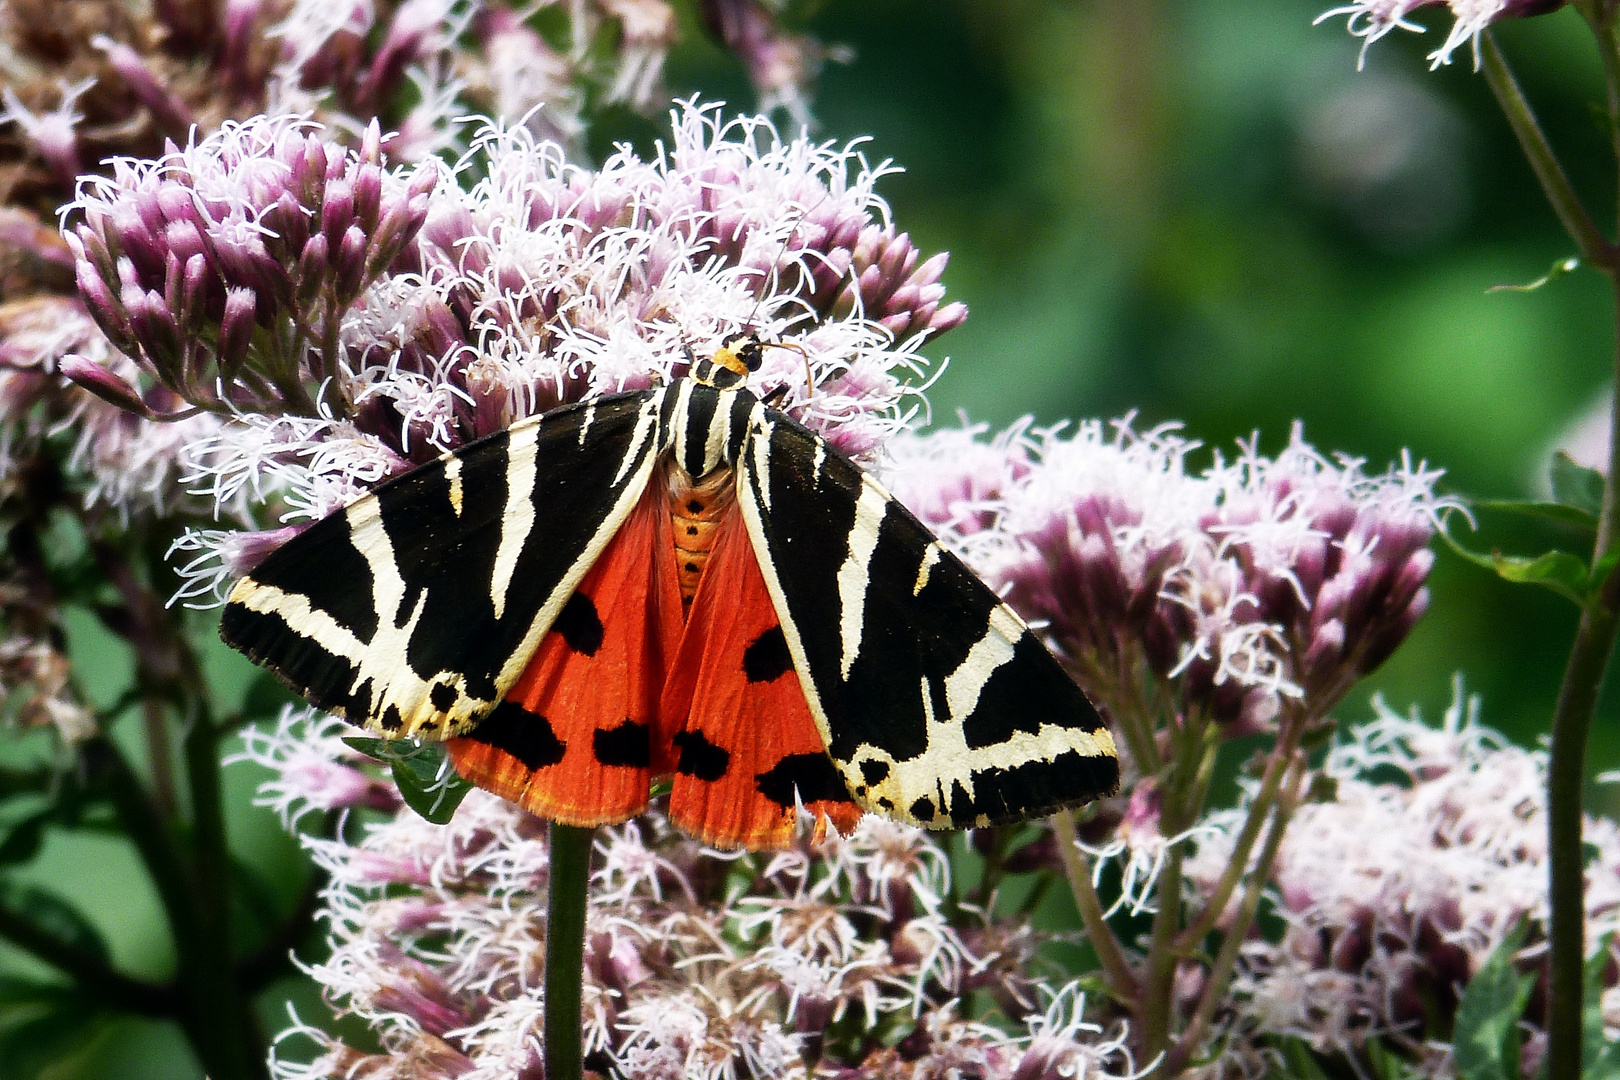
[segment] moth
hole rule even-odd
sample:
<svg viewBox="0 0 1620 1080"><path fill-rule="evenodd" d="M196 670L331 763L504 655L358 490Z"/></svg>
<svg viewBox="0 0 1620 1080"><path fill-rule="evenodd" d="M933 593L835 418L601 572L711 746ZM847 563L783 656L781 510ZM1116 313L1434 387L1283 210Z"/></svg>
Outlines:
<svg viewBox="0 0 1620 1080"><path fill-rule="evenodd" d="M221 620L221 636L315 704L385 736L444 740L461 775L541 816L580 827L619 822L646 810L653 782L670 779L669 817L684 831L719 847L774 848L792 841L799 808L846 833L865 810L938 830L1013 822L1112 793L1119 782L1115 744L1095 709L1034 632L903 506L826 441L746 387L766 348L755 334L739 334L666 385L582 401L525 420L390 481L296 536L234 585Z"/></svg>

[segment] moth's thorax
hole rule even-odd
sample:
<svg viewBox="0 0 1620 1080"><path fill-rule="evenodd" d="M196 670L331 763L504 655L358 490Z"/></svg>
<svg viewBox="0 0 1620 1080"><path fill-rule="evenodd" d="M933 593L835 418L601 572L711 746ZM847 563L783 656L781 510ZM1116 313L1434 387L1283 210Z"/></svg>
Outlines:
<svg viewBox="0 0 1620 1080"><path fill-rule="evenodd" d="M672 459L664 464L672 523L676 562L684 616L688 613L713 547L719 526L735 502L733 474L729 468L716 469L700 481L695 481Z"/></svg>
<svg viewBox="0 0 1620 1080"><path fill-rule="evenodd" d="M705 478L718 468L735 466L742 451L761 401L745 385L721 389L694 377L675 380L663 393L660 424L660 449L670 453L689 478Z"/></svg>

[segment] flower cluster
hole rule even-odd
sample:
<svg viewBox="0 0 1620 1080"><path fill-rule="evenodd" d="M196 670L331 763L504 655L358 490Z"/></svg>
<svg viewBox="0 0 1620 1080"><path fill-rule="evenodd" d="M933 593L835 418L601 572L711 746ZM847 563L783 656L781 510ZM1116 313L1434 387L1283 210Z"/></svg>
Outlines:
<svg viewBox="0 0 1620 1080"><path fill-rule="evenodd" d="M395 262L423 224L438 174L434 165L420 166L409 178L382 168L380 130L373 121L356 153L322 141L303 123L287 118L227 124L202 144L170 149L158 161L116 161L113 177L87 177L71 210L82 211L84 222L66 236L75 255L79 292L105 334L119 350L144 362L159 383L192 405L229 412L287 407L307 415L317 411L303 390L303 378L332 379L338 372L337 342L342 318L364 291Z"/></svg>
<svg viewBox="0 0 1620 1080"><path fill-rule="evenodd" d="M324 0L169 0L135 12L114 0L82 0L66 9L52 0L14 0L0 18L4 88L0 124L20 150L6 188L66 194L86 167L109 155L156 155L165 138L184 143L194 127L209 133L226 121L265 112L297 112L358 135L379 114L399 120L386 149L393 160L420 160L457 144L457 116L477 111L531 123L536 132L573 141L584 131L587 88L599 102L649 110L665 101L661 80L664 58L677 36L676 16L665 0L599 0L571 5L553 20L559 38L551 42L526 24L526 12L493 0L382 0L339 4ZM760 88L778 102L792 99L792 89L773 82ZM395 112L406 93L416 100L404 113ZM780 34L768 25L761 32L773 40ZM788 73L778 64L774 81Z"/></svg>
<svg viewBox="0 0 1620 1080"><path fill-rule="evenodd" d="M1170 689L1177 715L1201 711L1235 733L1269 726L1285 706L1321 719L1353 683L1387 658L1428 606L1425 587L1437 512L1448 503L1433 492L1438 473L1406 462L1382 476L1368 476L1356 459L1328 460L1306 443L1297 427L1283 452L1269 459L1250 442L1233 458L1193 471L1187 458L1197 447L1168 425L1139 433L1125 419L1110 426L1088 420L1073 431L1013 429L986 444L973 428L893 441L890 477L897 493L951 539L1027 619L1040 622L1092 699L1118 717L1151 716L1158 704L1141 696L1150 682Z"/></svg>
<svg viewBox="0 0 1620 1080"><path fill-rule="evenodd" d="M1277 912L1287 925L1280 941L1247 943L1231 1003L1233 1032L1296 1036L1320 1051L1356 1052L1374 1035L1423 1057L1451 1027L1461 989L1514 927L1527 922L1530 940L1519 960L1529 964L1546 949L1546 752L1513 746L1476 720L1477 701L1465 703L1459 693L1439 730L1378 703L1374 721L1352 728L1321 769L1331 796L1302 806L1283 841L1272 878ZM1609 819L1587 818L1584 839L1591 852L1585 897L1589 941L1594 947L1620 931L1620 829ZM1224 831L1189 860L1189 879L1206 888L1223 873L1232 850ZM1539 1009L1533 1002L1522 1020L1529 1030L1523 1075L1534 1075L1545 1046ZM1620 985L1611 975L1602 1005L1611 1038L1620 1033Z"/></svg>
<svg viewBox="0 0 1620 1080"><path fill-rule="evenodd" d="M235 420L188 447L191 483L226 505L249 493L279 497L282 522L323 516L379 481L527 416L592 394L645 387L683 372L693 356L742 328L794 344L801 351L769 350L757 387L780 387L781 405L851 454L869 453L904 422L905 377L922 366L917 345L963 320L965 308L943 302L943 255L923 260L872 188L887 166L868 166L855 147L782 139L762 117L723 122L716 107L689 104L675 112L673 139L652 162L622 148L594 171L569 165L561 145L536 141L526 128L487 125L455 172L482 177L465 191L424 165L410 173L382 168L375 126L354 152L322 139L305 121L268 117L233 125L156 163L121 162L112 177L85 184L78 205L85 219L72 235L80 287L102 327L156 382L194 408L232 413ZM185 544L203 555L186 595L202 595L255 544L216 533L192 533ZM108 371L79 370L75 377L111 396L135 392Z"/></svg>
<svg viewBox="0 0 1620 1080"><path fill-rule="evenodd" d="M1331 9L1318 17L1317 23L1342 15L1347 17L1347 28L1351 34L1364 39L1358 66L1365 64L1366 48L1396 28L1422 33L1423 27L1409 20L1409 16L1418 8L1446 4L1454 18L1454 23L1445 41L1427 57L1433 67L1449 64L1456 49L1467 43L1474 44L1477 68L1479 36L1492 24L1505 19L1532 17L1557 10L1565 5L1566 0L1353 0L1348 4Z"/></svg>
<svg viewBox="0 0 1620 1080"><path fill-rule="evenodd" d="M1083 1020L1084 1000L1072 986L1054 991L1029 972L1040 937L1023 920L994 917L961 902L944 853L924 832L868 815L852 836L753 858L709 850L679 835L656 813L599 834L586 928L584 1039L588 1067L633 1078L807 1077L819 1065L847 1078L968 1075L1028 1079L1132 1074L1120 1031L1108 1034ZM363 1018L377 1033L386 1052L368 1056L309 1026L285 1034L274 1070L284 1080L351 1076L500 1077L531 1074L539 1064L548 859L544 823L489 795L473 791L448 826L432 826L407 810L368 828L357 843L306 837L304 842L331 879L322 897L333 953L309 969L335 1007ZM378 804L330 722L296 715L248 740L246 754L274 772L265 797L291 819L308 809ZM963 1015L974 994L995 1004L1002 1026ZM295 1061L292 1041L299 1034L317 1043L313 1060Z"/></svg>

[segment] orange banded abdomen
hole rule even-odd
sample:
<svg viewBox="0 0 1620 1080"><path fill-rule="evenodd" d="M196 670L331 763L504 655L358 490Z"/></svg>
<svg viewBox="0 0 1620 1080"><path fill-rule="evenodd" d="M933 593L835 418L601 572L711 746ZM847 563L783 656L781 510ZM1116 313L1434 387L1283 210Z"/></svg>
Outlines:
<svg viewBox="0 0 1620 1080"><path fill-rule="evenodd" d="M668 486L677 571L684 616L688 614L704 570L712 552L717 531L724 518L733 508L735 494L731 469L717 469L696 483L673 461L668 467Z"/></svg>

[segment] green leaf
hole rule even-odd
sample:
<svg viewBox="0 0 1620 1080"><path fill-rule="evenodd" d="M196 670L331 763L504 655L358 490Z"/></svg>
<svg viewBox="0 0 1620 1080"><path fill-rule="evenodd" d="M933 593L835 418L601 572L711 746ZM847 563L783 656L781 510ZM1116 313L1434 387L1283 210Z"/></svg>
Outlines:
<svg viewBox="0 0 1620 1080"><path fill-rule="evenodd" d="M395 755L392 747L395 740L370 737L349 736L341 738L343 742L352 749L371 759L384 764L391 764Z"/></svg>
<svg viewBox="0 0 1620 1080"><path fill-rule="evenodd" d="M1594 955L1586 960L1583 997L1583 1059L1582 1080L1620 1080L1620 1044L1607 1040L1604 1033L1605 1021L1602 1008L1602 996L1605 989L1603 978L1612 956L1613 935L1609 934L1601 941Z"/></svg>
<svg viewBox="0 0 1620 1080"><path fill-rule="evenodd" d="M1604 474L1600 471L1579 465L1565 451L1557 451L1554 456L1549 470L1554 502L1586 511L1595 518L1601 511L1605 482Z"/></svg>
<svg viewBox="0 0 1620 1080"><path fill-rule="evenodd" d="M68 945L106 964L109 957L107 946L97 929L71 904L41 887L0 879L0 904L25 917L41 930ZM0 1069L0 1076L7 1075Z"/></svg>
<svg viewBox="0 0 1620 1080"><path fill-rule="evenodd" d="M1543 585L1579 603L1583 602L1588 585L1587 566L1581 558L1564 552L1550 551L1534 558L1493 555L1492 562L1498 575L1511 582Z"/></svg>
<svg viewBox="0 0 1620 1080"><path fill-rule="evenodd" d="M1597 514L1579 507L1557 502L1502 500L1470 500L1469 505L1470 509L1501 512L1580 528L1587 531L1595 530L1598 523Z"/></svg>
<svg viewBox="0 0 1620 1080"><path fill-rule="evenodd" d="M1518 1080L1520 1047L1518 1026L1534 983L1534 976L1518 972L1512 961L1523 940L1525 931L1521 922L1486 959L1464 990L1455 1017L1453 1032L1453 1059L1461 1080Z"/></svg>
<svg viewBox="0 0 1620 1080"><path fill-rule="evenodd" d="M1520 285L1505 284L1492 286L1485 291L1489 293L1502 291L1529 292L1535 291L1554 281L1579 269L1584 264L1579 256L1567 256L1555 261L1545 275L1531 282ZM1607 117L1605 113L1605 130L1607 130Z"/></svg>
<svg viewBox="0 0 1620 1080"><path fill-rule="evenodd" d="M46 982L12 975L0 976L0 1015L9 1015L8 1010L21 1006L53 1006L72 996L74 992L70 986L59 982Z"/></svg>
<svg viewBox="0 0 1620 1080"><path fill-rule="evenodd" d="M106 1032L110 1014L85 995L63 992L51 1000L43 999L35 1006L8 1013L0 1030L0 1075L9 1080L36 1080L71 1070L71 1063L95 1048L100 1036Z"/></svg>
<svg viewBox="0 0 1620 1080"><path fill-rule="evenodd" d="M57 817L57 807L51 806L25 817L12 826L4 840L0 842L0 866L10 866L30 861L38 852L42 843L44 826Z"/></svg>
<svg viewBox="0 0 1620 1080"><path fill-rule="evenodd" d="M1272 1041L1273 1046L1282 1058L1284 1067L1281 1074L1292 1080L1330 1080L1308 1045L1301 1039L1291 1036L1282 1036Z"/></svg>
<svg viewBox="0 0 1620 1080"><path fill-rule="evenodd" d="M396 785L403 799L411 809L430 822L443 825L449 822L460 803L473 786L456 772L442 744L431 742L418 743L409 739L396 740L362 737L346 737L342 740L353 749L375 760L389 765Z"/></svg>

